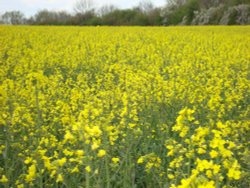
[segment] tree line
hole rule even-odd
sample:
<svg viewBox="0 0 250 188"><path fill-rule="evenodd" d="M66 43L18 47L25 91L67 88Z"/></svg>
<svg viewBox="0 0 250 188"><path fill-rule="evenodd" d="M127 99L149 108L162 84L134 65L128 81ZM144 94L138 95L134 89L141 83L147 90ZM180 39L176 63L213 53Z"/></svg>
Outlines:
<svg viewBox="0 0 250 188"><path fill-rule="evenodd" d="M70 13L66 11L53 11L45 9L39 11L34 15L28 18L20 11L8 11L0 15L0 23L2 24L23 25L21 24L34 25L87 25L91 26L104 25L117 26L129 25L148 26L171 25L219 25L217 24L226 25L250 24L250 0L166 0L165 6L157 7L149 0L143 0L136 6L129 9L120 9L112 5L106 5L99 8L95 8L95 3L91 0L77 0L74 6L74 13Z"/></svg>

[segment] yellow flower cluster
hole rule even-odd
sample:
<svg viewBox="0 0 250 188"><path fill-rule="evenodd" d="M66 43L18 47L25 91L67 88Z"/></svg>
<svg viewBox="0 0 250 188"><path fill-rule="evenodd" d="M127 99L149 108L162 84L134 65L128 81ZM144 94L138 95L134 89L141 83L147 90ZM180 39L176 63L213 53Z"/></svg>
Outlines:
<svg viewBox="0 0 250 188"><path fill-rule="evenodd" d="M249 71L250 63L250 26L214 27L87 27L58 27L0 26L0 187L16 187L20 188L31 187L118 187L211 188L249 187L250 167L249 135L250 93Z"/></svg>

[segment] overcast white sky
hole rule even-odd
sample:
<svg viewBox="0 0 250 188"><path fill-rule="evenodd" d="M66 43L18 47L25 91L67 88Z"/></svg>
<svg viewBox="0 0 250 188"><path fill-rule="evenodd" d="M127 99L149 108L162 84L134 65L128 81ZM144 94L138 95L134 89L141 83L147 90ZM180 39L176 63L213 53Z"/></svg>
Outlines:
<svg viewBox="0 0 250 188"><path fill-rule="evenodd" d="M6 12L4 11L18 10L22 11L26 16L30 16L35 14L38 10L46 9L51 10L65 10L71 12L72 12L74 5L77 0L0 0L0 14ZM143 0L94 0L96 6L98 7L104 5L110 4L115 5L120 8L129 8L138 5L138 3ZM161 6L165 4L166 0L151 0L152 3L156 6Z"/></svg>

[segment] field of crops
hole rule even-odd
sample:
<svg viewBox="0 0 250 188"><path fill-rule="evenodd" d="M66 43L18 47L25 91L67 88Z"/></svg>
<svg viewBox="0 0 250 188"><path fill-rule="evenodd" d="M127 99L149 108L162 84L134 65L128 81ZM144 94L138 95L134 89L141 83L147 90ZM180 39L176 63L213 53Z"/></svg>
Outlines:
<svg viewBox="0 0 250 188"><path fill-rule="evenodd" d="M81 188L234 188L246 188L250 186L250 26L234 27L67 27L56 27L0 26L0 187Z"/></svg>

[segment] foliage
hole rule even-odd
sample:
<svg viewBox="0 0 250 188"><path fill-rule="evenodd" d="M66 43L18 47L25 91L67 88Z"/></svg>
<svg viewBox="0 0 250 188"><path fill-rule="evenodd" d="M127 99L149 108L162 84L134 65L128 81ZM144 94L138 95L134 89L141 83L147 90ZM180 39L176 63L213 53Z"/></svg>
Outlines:
<svg viewBox="0 0 250 188"><path fill-rule="evenodd" d="M249 138L250 88L249 79L250 53L250 27L147 27L40 27L20 27L0 26L0 32L0 155L0 186L24 188L33 187L125 187L147 187L164 188L203 187L216 188L249 187L250 170L249 165Z"/></svg>
<svg viewBox="0 0 250 188"><path fill-rule="evenodd" d="M250 12L248 8L250 5L249 1L241 0L215 0L217 1L211 0L187 0L185 1L175 1L171 3L165 8L164 13L164 24L169 25L179 25L177 24L186 25L216 25L221 24L226 25L226 24L230 25L237 24L249 24L248 20L250 19Z"/></svg>
<svg viewBox="0 0 250 188"><path fill-rule="evenodd" d="M24 14L22 12L18 11L8 11L6 12L1 16L2 22L6 24L19 25L24 23Z"/></svg>
<svg viewBox="0 0 250 188"><path fill-rule="evenodd" d="M220 24L228 25L232 25L236 24L241 25L246 24L250 24L250 5L238 5L236 6L231 7L226 11L225 11L220 21Z"/></svg>
<svg viewBox="0 0 250 188"><path fill-rule="evenodd" d="M22 24L35 25L68 25L93 26L102 25L119 26L130 25L147 26L170 25L246 25L250 23L250 0L168 0L165 7L155 7L153 3L149 0L143 0L138 3L138 5L129 9L119 9L113 5L105 5L97 9L93 0L79 0L75 2L74 11L74 15L64 11L40 10L33 16L27 19L21 11L15 11L7 12L0 16L0 24L7 24L18 25Z"/></svg>
<svg viewBox="0 0 250 188"><path fill-rule="evenodd" d="M195 12L194 17L191 24L194 25L214 25L219 24L224 14L225 6L221 5L220 5L216 7L212 7L208 9L203 9L200 11Z"/></svg>
<svg viewBox="0 0 250 188"><path fill-rule="evenodd" d="M182 22L184 18L186 19L186 23L183 24L190 24L194 16L194 12L198 10L199 6L198 5L198 1L196 0L189 0L188 2L179 6L174 5L174 6L169 7L166 12L167 22L168 25L176 25Z"/></svg>
<svg viewBox="0 0 250 188"><path fill-rule="evenodd" d="M30 21L30 24L41 25L66 25L70 23L71 19L71 15L64 11L51 11L44 9L46 10L41 10L36 13L33 20Z"/></svg>

